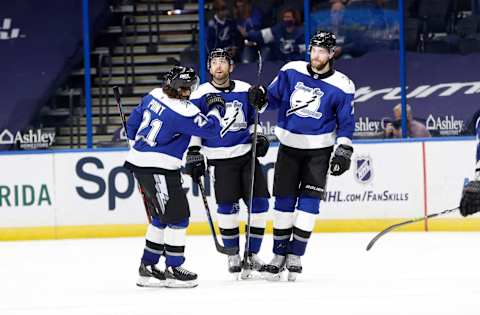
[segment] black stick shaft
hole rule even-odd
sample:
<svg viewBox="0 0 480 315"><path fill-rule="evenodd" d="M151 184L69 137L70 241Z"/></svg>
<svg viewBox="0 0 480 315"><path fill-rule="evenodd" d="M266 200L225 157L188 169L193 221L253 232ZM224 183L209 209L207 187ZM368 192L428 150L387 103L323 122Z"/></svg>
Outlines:
<svg viewBox="0 0 480 315"><path fill-rule="evenodd" d="M254 113L254 124L252 144L251 170L250 177L251 181L249 197L249 202L247 212L247 221L245 235L246 233L246 241L244 255L244 265L249 263L250 244L251 226L251 215L253 206L254 190L255 177L256 155L256 146L258 135L257 131L259 122L259 115L258 110L255 106ZM258 64L257 81L257 85L259 85L263 66L263 63L261 55L260 50L258 50Z"/></svg>
<svg viewBox="0 0 480 315"><path fill-rule="evenodd" d="M227 247L221 246L217 238L217 237L210 210L206 196L205 190L202 181L200 180L198 184L200 189L201 194L205 209L207 215L207 219L215 245L217 251L223 254L230 255L234 255L238 253L238 247Z"/></svg>

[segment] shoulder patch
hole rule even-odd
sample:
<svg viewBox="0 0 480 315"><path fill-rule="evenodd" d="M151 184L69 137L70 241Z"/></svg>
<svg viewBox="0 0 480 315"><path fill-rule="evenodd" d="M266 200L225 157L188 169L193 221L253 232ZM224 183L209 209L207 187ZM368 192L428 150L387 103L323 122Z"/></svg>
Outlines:
<svg viewBox="0 0 480 315"><path fill-rule="evenodd" d="M335 73L331 76L322 80L338 88L344 92L345 93L350 94L354 94L355 92L355 86L352 80L351 80L344 74L339 71L335 70Z"/></svg>
<svg viewBox="0 0 480 315"><path fill-rule="evenodd" d="M290 62L289 62L282 67L280 71L294 70L303 74L309 75L307 69L307 64L309 64L305 61L292 61Z"/></svg>
<svg viewBox="0 0 480 315"><path fill-rule="evenodd" d="M252 86L248 83L243 81L238 80L234 80L235 84L235 87L232 92L244 92L248 91L248 89Z"/></svg>
<svg viewBox="0 0 480 315"><path fill-rule="evenodd" d="M173 99L164 94L161 88L156 88L149 93L149 94L171 110L176 113L182 116L188 117L192 117L199 113L200 109L194 105L194 104L187 100Z"/></svg>

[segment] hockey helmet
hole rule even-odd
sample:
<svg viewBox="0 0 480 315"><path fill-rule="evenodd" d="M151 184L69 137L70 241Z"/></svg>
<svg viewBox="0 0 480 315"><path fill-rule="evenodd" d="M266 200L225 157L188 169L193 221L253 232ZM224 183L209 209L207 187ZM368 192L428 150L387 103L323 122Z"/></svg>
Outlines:
<svg viewBox="0 0 480 315"><path fill-rule="evenodd" d="M199 79L194 69L189 67L175 66L165 75L165 84L176 90L183 88L188 89L192 92L197 88L199 83Z"/></svg>
<svg viewBox="0 0 480 315"><path fill-rule="evenodd" d="M328 48L326 49L331 50L335 48L336 44L336 38L335 34L329 31L320 30L316 32L316 33L310 40L310 49L314 46Z"/></svg>
<svg viewBox="0 0 480 315"><path fill-rule="evenodd" d="M212 59L222 57L226 59L230 65L233 65L233 60L230 54L226 49L220 48L215 48L217 49L213 49L209 54L207 62L207 70L210 70L211 64Z"/></svg>

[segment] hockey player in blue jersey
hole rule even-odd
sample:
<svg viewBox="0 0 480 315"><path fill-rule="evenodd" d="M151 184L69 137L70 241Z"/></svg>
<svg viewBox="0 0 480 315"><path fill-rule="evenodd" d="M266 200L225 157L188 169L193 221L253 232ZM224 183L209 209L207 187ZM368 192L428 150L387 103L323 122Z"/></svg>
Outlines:
<svg viewBox="0 0 480 315"><path fill-rule="evenodd" d="M474 180L469 182L464 188L461 199L460 204L460 213L464 216L471 215L475 213L480 212L480 118L478 118L476 124L477 145L476 154L476 161L475 176Z"/></svg>
<svg viewBox="0 0 480 315"><path fill-rule="evenodd" d="M289 272L288 278L293 282L302 270L300 258L304 255L309 238L313 230L316 217L319 213L320 201L324 198L326 181L329 165L331 175L339 176L349 169L353 149L351 145L355 122L353 102L355 90L353 82L346 76L333 68L333 60L336 41L333 32L319 31L310 39L310 63L299 61L290 62L283 66L276 77L269 86L267 91L268 105L267 109L278 109L278 121L274 131L280 142L275 168L273 193L275 197L275 202L273 214L274 257L270 263L266 265L266 274L270 280L280 280L280 272L286 267ZM266 98L260 86L257 90L257 99ZM336 142L337 146L330 160Z"/></svg>
<svg viewBox="0 0 480 315"><path fill-rule="evenodd" d="M197 107L188 101L190 94L198 85L198 78L192 68L175 67L166 75L166 83L163 88L156 88L146 95L130 115L127 124L127 136L132 144L124 166L132 171L142 188L148 207L147 211L151 218L146 235L146 242L139 270L138 286L196 287L198 275L182 267L184 260L185 236L190 214L186 195L182 187L180 170L183 156L186 151L192 135L207 137L216 136L226 124L220 113L224 111L221 99L210 103L206 115L202 114ZM165 256L166 271L159 270L156 266L161 255Z"/></svg>
<svg viewBox="0 0 480 315"><path fill-rule="evenodd" d="M239 203L242 198L248 207L251 179L250 173L251 165L251 154L254 117L254 110L248 101L250 85L245 82L230 79L230 74L233 70L233 60L227 51L223 49L215 49L208 56L207 67L211 75L211 81L203 84L192 94L190 100L200 108L204 114L209 109L205 98L212 93L220 95L225 101L226 109L225 118L229 117L238 110L238 115L235 122L226 133L218 133L215 138L193 138L192 142L187 155L198 154L201 148L208 160L208 164L214 167L214 187L217 206L217 217L221 235L225 246L230 247L239 247ZM242 279L249 278L252 270L262 271L264 264L257 255L260 249L265 229L267 211L269 206L268 201L269 195L266 178L257 159L254 180L254 194L251 217L251 230L250 244L248 253L250 254L248 267L242 269L242 262L239 254L228 256L228 270L237 277L240 272ZM262 134L258 134L257 143L257 157L266 155L269 145L268 139ZM193 180L198 182L199 176Z"/></svg>

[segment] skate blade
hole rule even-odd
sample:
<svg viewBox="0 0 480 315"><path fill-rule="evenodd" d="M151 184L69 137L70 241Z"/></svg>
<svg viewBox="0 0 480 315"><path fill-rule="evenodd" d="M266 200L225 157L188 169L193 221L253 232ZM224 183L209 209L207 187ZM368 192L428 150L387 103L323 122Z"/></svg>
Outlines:
<svg viewBox="0 0 480 315"><path fill-rule="evenodd" d="M233 272L235 273L230 273L230 276L231 274L233 280L237 281L240 280L240 272Z"/></svg>
<svg viewBox="0 0 480 315"><path fill-rule="evenodd" d="M254 270L244 270L243 272L242 270L241 279L244 280L262 280L264 279L263 272L261 272Z"/></svg>
<svg viewBox="0 0 480 315"><path fill-rule="evenodd" d="M263 279L264 279L268 281L277 282L281 280L281 278L282 272L275 274L270 273L268 272L264 272L263 274L262 272Z"/></svg>
<svg viewBox="0 0 480 315"><path fill-rule="evenodd" d="M300 274L296 272L289 272L288 275L288 281L292 282L296 281L297 277Z"/></svg>
<svg viewBox="0 0 480 315"><path fill-rule="evenodd" d="M165 287L166 284L165 281L159 280L155 278L151 277L139 277L136 284L139 287L147 287L156 288Z"/></svg>
<svg viewBox="0 0 480 315"><path fill-rule="evenodd" d="M240 276L242 280L246 280L250 279L250 278L252 274L252 270L248 269L242 269L242 271L240 275Z"/></svg>
<svg viewBox="0 0 480 315"><path fill-rule="evenodd" d="M166 288L193 288L199 285L197 280L185 281L181 281L173 279L167 279L165 285Z"/></svg>

